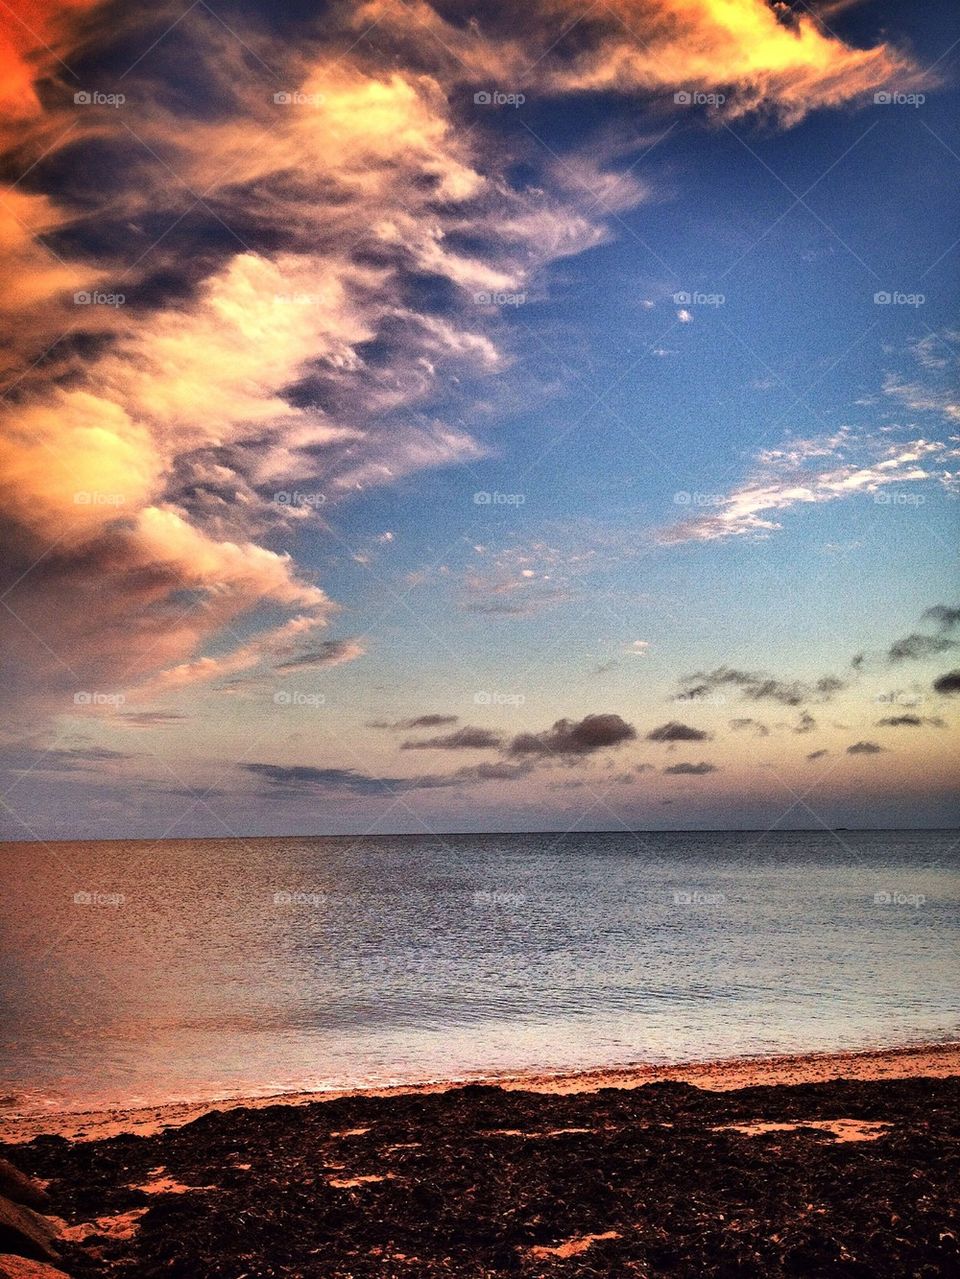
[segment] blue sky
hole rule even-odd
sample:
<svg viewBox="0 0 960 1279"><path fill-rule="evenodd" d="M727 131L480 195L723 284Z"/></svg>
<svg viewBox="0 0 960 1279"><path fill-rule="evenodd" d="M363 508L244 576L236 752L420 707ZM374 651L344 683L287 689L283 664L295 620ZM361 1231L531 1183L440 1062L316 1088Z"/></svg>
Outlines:
<svg viewBox="0 0 960 1279"><path fill-rule="evenodd" d="M949 824L955 820L957 615L957 87L956 16L949 7L867 3L771 9L760 0L620 0L601 16L569 7L491 10L472 27L460 5L377 3L275 24L261 7L136 15L117 5L83 5L75 15L34 14L16 43L6 150L9 255L24 284L12 300L2 428L8 473L6 827L9 838L515 828ZM665 743L648 735L666 722L688 730Z"/></svg>

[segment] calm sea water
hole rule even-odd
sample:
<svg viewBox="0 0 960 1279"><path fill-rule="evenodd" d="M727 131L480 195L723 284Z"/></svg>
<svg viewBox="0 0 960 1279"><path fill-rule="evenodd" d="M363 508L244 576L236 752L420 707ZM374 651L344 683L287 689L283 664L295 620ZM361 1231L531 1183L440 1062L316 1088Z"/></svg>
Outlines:
<svg viewBox="0 0 960 1279"><path fill-rule="evenodd" d="M960 857L957 832L608 834L224 840L1 846L2 1002L0 1090L8 1109L125 1104L514 1072L878 1045L960 1037Z"/></svg>

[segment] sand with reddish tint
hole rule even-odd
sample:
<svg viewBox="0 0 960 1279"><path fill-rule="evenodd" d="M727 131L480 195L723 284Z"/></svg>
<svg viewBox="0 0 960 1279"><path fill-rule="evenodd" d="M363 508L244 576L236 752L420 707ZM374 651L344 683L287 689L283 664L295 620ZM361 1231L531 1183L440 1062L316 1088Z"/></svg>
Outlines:
<svg viewBox="0 0 960 1279"><path fill-rule="evenodd" d="M432 1082L418 1085L368 1089L298 1092L261 1097L240 1096L142 1107L84 1111L65 1110L22 1113L13 1109L0 1113L0 1144L28 1141L41 1134L58 1134L70 1140L95 1140L126 1133L148 1136L192 1121L209 1112L240 1108L255 1109L282 1104L296 1106L349 1096L377 1096L430 1095L471 1082L490 1083L509 1091L530 1091L564 1095L595 1091L609 1087L629 1089L660 1081L680 1081L711 1090L732 1090L760 1084L794 1084L820 1082L840 1078L866 1080L919 1076L941 1078L960 1074L960 1042L850 1052L739 1058L664 1066L642 1063L612 1070L524 1074L471 1081Z"/></svg>
<svg viewBox="0 0 960 1279"><path fill-rule="evenodd" d="M960 1213L956 1192L960 1167L960 1072L950 1075L951 1049L935 1048L890 1054L865 1054L691 1067L686 1070L712 1087L630 1073L627 1087L612 1087L604 1074L537 1081L537 1089L476 1085L218 1109L154 1133L75 1141L49 1135L3 1150L25 1171L48 1182L53 1212L64 1221L63 1268L75 1279L544 1279L557 1275L587 1279L783 1279L834 1275L849 1279L954 1279L960 1274Z"/></svg>

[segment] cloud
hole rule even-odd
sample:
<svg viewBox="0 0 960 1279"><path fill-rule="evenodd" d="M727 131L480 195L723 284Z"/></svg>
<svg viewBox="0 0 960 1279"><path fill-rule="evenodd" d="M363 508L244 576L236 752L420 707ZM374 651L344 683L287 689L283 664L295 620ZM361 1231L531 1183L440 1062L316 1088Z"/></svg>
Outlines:
<svg viewBox="0 0 960 1279"><path fill-rule="evenodd" d="M374 721L368 722L367 727L381 729L387 729L396 731L422 729L441 727L457 724L459 717L455 715L433 714L426 714L420 716L392 721Z"/></svg>
<svg viewBox="0 0 960 1279"><path fill-rule="evenodd" d="M886 749L877 744L869 741L859 741L846 748L846 753L852 755L870 755L883 752Z"/></svg>
<svg viewBox="0 0 960 1279"><path fill-rule="evenodd" d="M739 717L729 720L729 727L735 731L745 731L749 729L753 731L757 736L764 737L769 735L770 730L765 724L750 717Z"/></svg>
<svg viewBox="0 0 960 1279"><path fill-rule="evenodd" d="M248 10L233 24L243 43L199 10L181 13L162 3L147 10L96 14L82 27L35 5L36 40L11 51L16 68L47 66L42 41L66 56L71 31L100 82L126 71L126 111L77 107L58 66L41 96L29 96L7 170L31 179L4 204L0 254L18 285L0 300L11 337L0 371L17 390L0 413L0 494L12 564L0 590L21 581L3 618L20 690L55 712L67 687L107 678L155 695L190 681L229 675L271 658L284 633L275 605L325 626L335 605L301 574L287 548L338 501L434 467L472 462L488 451L470 427L474 406L491 398L472 389L510 366L496 309L477 306L477 291L526 290L549 263L599 244L607 234L602 215L556 179L551 160L537 183L511 181L510 164L481 130L463 129L443 49L409 45L408 32L385 21L381 45L357 40L350 13L280 30ZM110 601L75 624L59 604L65 582L68 606L105 575ZM328 664L338 649L303 645L285 659L295 665ZM280 66L305 103L275 103L276 82L263 66ZM117 306L72 305L77 288L125 296ZM620 189L624 207L645 197L630 179ZM152 51L130 69L131 46ZM23 575L43 556L45 572Z"/></svg>
<svg viewBox="0 0 960 1279"><path fill-rule="evenodd" d="M915 413L927 413L946 425L955 427L960 420L960 397L957 392L957 372L960 367L960 330L943 329L911 342L909 349L915 361L914 372L905 374L890 372L884 380L884 393L898 401L905 407ZM957 478L946 475L948 480Z"/></svg>
<svg viewBox="0 0 960 1279"><path fill-rule="evenodd" d="M933 682L933 688L935 692L942 694L952 694L960 692L960 670L954 670L945 673L938 677Z"/></svg>
<svg viewBox="0 0 960 1279"><path fill-rule="evenodd" d="M960 625L960 607L938 604L927 609L920 620L933 622L942 630L950 630Z"/></svg>
<svg viewBox="0 0 960 1279"><path fill-rule="evenodd" d="M809 761L814 761L825 757L829 755L829 750L821 748L807 754L806 759Z"/></svg>
<svg viewBox="0 0 960 1279"><path fill-rule="evenodd" d="M756 701L768 700L786 706L800 706L809 702L826 702L846 687L846 682L835 676L826 675L811 683L799 680L785 681L757 672L750 672L722 665L709 672L698 672L682 677L679 697L684 700L695 700L715 694L717 690L729 687L737 688L744 699Z"/></svg>
<svg viewBox="0 0 960 1279"><path fill-rule="evenodd" d="M678 88L702 92L728 89L723 115L731 120L758 111L790 126L815 109L842 106L891 81L913 86L926 82L906 55L885 44L862 50L839 40L813 13L773 9L761 0L730 0L722 5L708 0L618 0L586 13L571 0L542 0L521 10L498 4L486 6L482 31L466 20L473 11L461 3L442 7L415 0L410 9L418 30L433 37L449 54L451 69L475 83L514 84L542 96L584 92L666 97L671 104ZM368 0L363 18L414 29L414 22L398 13L388 0ZM534 49L540 51L530 70Z"/></svg>
<svg viewBox="0 0 960 1279"><path fill-rule="evenodd" d="M662 770L664 774L671 775L700 776L719 771L716 765L706 762L694 763L680 763L666 767Z"/></svg>
<svg viewBox="0 0 960 1279"><path fill-rule="evenodd" d="M526 762L512 764L505 761L493 761L464 767L451 774L435 776L429 775L418 779L418 786L428 788L466 785L491 781L516 781L528 776L532 770L532 765Z"/></svg>
<svg viewBox="0 0 960 1279"><path fill-rule="evenodd" d="M141 711L137 712L124 712L116 716L116 721L120 726L137 729L147 729L169 727L186 722L189 717L183 714L170 711Z"/></svg>
<svg viewBox="0 0 960 1279"><path fill-rule="evenodd" d="M904 714L895 716L884 717L875 722L877 727L919 727L925 725L940 728L946 727L946 723L941 717L923 717L911 714Z"/></svg>
<svg viewBox="0 0 960 1279"><path fill-rule="evenodd" d="M646 740L656 742L702 741L709 740L711 735L704 731L686 725L676 721L670 721L653 729L646 734Z"/></svg>
<svg viewBox="0 0 960 1279"><path fill-rule="evenodd" d="M710 508L658 531L657 540L665 546L693 542L712 542L746 536L765 538L784 527L775 516L797 506L817 505L867 494L879 503L890 500L886 489L893 485L952 482L949 473L943 470L943 463L958 454L950 442L916 438L895 444L887 443L885 437L841 431L833 435L789 441L783 448L758 452L752 476L727 494L717 495Z"/></svg>
<svg viewBox="0 0 960 1279"><path fill-rule="evenodd" d="M11 11L0 32L0 111L10 130L40 115L42 109L38 86L43 80L65 70L59 59L79 37L85 12L95 7L101 0L32 0L18 7L19 12Z"/></svg>
<svg viewBox="0 0 960 1279"><path fill-rule="evenodd" d="M604 749L616 747L636 738L636 730L617 714L589 714L579 721L560 719L548 730L538 733L522 733L513 738L507 749L510 755L525 755L582 757Z"/></svg>
<svg viewBox="0 0 960 1279"><path fill-rule="evenodd" d="M352 769L332 768L323 768L301 765L290 766L261 763L246 763L243 768L274 787L297 791L302 790L338 792L342 791L363 795L393 794L411 787L410 779L391 777L375 777Z"/></svg>
<svg viewBox="0 0 960 1279"><path fill-rule="evenodd" d="M910 78L917 75L907 58L886 46L857 50L834 37L810 12L776 10L760 0L732 0L721 5L707 0L661 0L647 7L632 0L615 0L610 9L613 22L594 47L585 48L565 75L582 89L674 89L681 79L686 89L715 90L721 86L732 86L724 113L734 118L753 111L767 111L789 125L816 108L842 105L885 83L892 76Z"/></svg>
<svg viewBox="0 0 960 1279"><path fill-rule="evenodd" d="M366 653L365 647L355 639L326 640L318 647L299 654L278 664L274 668L275 672L282 673L302 669L332 666L355 660Z"/></svg>
<svg viewBox="0 0 960 1279"><path fill-rule="evenodd" d="M417 790L448 789L494 781L516 781L528 776L532 769L532 764L495 761L464 767L447 774L425 774L412 777L375 776L352 769L326 768L298 765L287 766L262 763L248 763L242 767L274 788L295 792L342 793L364 796L395 795Z"/></svg>
<svg viewBox="0 0 960 1279"><path fill-rule="evenodd" d="M499 748L504 742L499 734L477 727L465 726L452 733L421 740L406 740L400 745L400 750L433 750L492 749Z"/></svg>
<svg viewBox="0 0 960 1279"><path fill-rule="evenodd" d="M944 635L931 636L918 633L913 633L894 642L888 650L887 657L889 662L897 663L909 660L921 660L959 646L956 641Z"/></svg>
<svg viewBox="0 0 960 1279"><path fill-rule="evenodd" d="M73 773L78 772L90 773L98 777L113 766L138 757L138 753L94 746L53 747L52 748L22 749L5 752L4 768L15 774Z"/></svg>
<svg viewBox="0 0 960 1279"><path fill-rule="evenodd" d="M815 730L817 726L817 720L807 711L803 711L800 716L797 724L792 731L798 734L805 734Z"/></svg>

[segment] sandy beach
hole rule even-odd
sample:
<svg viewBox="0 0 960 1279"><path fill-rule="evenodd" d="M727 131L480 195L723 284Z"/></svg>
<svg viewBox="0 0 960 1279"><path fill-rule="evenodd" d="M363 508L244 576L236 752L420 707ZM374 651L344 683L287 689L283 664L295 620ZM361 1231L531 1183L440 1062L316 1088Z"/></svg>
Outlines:
<svg viewBox="0 0 960 1279"><path fill-rule="evenodd" d="M138 1279L165 1274L194 1279L272 1277L575 1275L579 1276L956 1275L960 1265L956 1175L960 1152L960 1073L957 1044L880 1051L765 1059L505 1080L497 1084L438 1085L342 1095L160 1108L124 1114L46 1117L46 1136L30 1132L25 1118L2 1153L45 1186L53 1234L45 1260L77 1279L107 1274Z"/></svg>
<svg viewBox="0 0 960 1279"><path fill-rule="evenodd" d="M685 1082L701 1089L730 1090L760 1085L816 1083L838 1078L872 1080L917 1076L937 1078L960 1074L960 1043L941 1043L845 1052L737 1058L670 1065L638 1064L622 1068L573 1072L531 1073L366 1089L309 1091L259 1096L230 1096L201 1101L182 1101L148 1106L87 1110L0 1110L0 1143L23 1143L42 1135L56 1134L72 1141L100 1140L125 1133L148 1136L189 1123L214 1110L255 1109L278 1105L299 1106L357 1095L384 1097L440 1093L470 1083L492 1084L507 1091L569 1094L593 1092L606 1088L630 1089L665 1081Z"/></svg>

